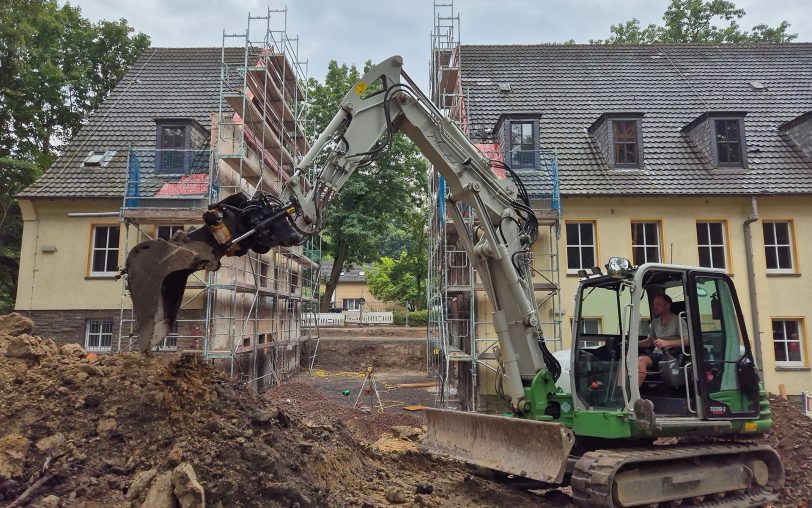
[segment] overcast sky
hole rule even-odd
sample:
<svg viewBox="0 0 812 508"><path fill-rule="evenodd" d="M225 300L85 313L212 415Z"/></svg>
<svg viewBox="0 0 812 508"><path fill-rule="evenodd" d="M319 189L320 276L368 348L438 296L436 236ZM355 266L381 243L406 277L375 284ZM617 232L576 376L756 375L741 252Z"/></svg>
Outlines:
<svg viewBox="0 0 812 508"><path fill-rule="evenodd" d="M267 8L288 9L287 28L289 36L299 36L300 59L308 61L310 76L322 78L329 60L362 65L365 60L379 61L393 54L402 54L406 70L423 86L427 82L430 40L429 36L433 23L432 0L385 0L359 1L331 0L170 0L74 0L82 9L84 15L92 20L125 18L137 30L148 34L155 46L187 47L192 46L222 46L222 33L245 33L248 14L264 15ZM579 43L608 36L610 24L636 17L644 24L660 21L669 0L455 0L455 7L461 18L460 40L464 44L487 44L559 42L573 39ZM785 19L791 23L791 32L799 34L798 41L812 41L812 0L739 0L735 3L748 13L740 24L746 29L760 23L774 25ZM242 40L231 39L228 45L243 45ZM273 15L280 28L283 21L282 15Z"/></svg>

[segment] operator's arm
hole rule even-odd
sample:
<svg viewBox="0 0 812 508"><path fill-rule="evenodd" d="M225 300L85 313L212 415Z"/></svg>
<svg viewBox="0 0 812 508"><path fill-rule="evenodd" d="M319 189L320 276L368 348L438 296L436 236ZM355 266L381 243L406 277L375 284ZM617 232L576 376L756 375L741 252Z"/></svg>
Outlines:
<svg viewBox="0 0 812 508"><path fill-rule="evenodd" d="M652 326L650 326L650 330L647 339L638 342L638 346L643 348L647 348L655 345L656 335L655 331L652 320Z"/></svg>
<svg viewBox="0 0 812 508"><path fill-rule="evenodd" d="M662 349L674 347L682 347L682 345L689 346L689 337L687 336L688 328L687 322L685 318L681 318L680 321L683 324L680 328L680 332L687 335L681 338L669 339L658 339L654 341L654 345Z"/></svg>

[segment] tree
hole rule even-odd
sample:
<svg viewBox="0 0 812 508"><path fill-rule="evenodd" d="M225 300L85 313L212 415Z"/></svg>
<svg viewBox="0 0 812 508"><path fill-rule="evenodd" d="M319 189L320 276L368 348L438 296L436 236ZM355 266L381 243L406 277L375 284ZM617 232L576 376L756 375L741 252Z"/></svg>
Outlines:
<svg viewBox="0 0 812 508"><path fill-rule="evenodd" d="M140 54L149 46L150 40L145 34L135 34L125 20L92 22L82 17L80 8L53 0L3 0L0 4L0 314L10 311L14 305L22 228L19 206L14 199L15 194L33 182L58 155L59 148L77 133L87 116L97 108Z"/></svg>
<svg viewBox="0 0 812 508"><path fill-rule="evenodd" d="M389 149L378 161L357 169L330 204L325 224L323 242L324 252L334 260L331 273L327 275L326 287L321 299L321 309L327 311L340 275L346 265L370 262L379 258L382 241L397 218L406 215L418 205L426 187L426 162L412 143L400 134L395 134ZM334 61L330 61L324 83L311 79L309 83L308 106L308 117L315 122L316 133L324 129L340 106L340 101L361 77L355 66L339 65ZM366 68L372 65L367 61Z"/></svg>
<svg viewBox="0 0 812 508"><path fill-rule="evenodd" d="M410 310L417 310L420 303L425 301L425 293L422 285L412 271L412 261L404 250L398 259L394 259L386 256L374 262L367 279L371 294L382 301L395 302L399 303Z"/></svg>
<svg viewBox="0 0 812 508"><path fill-rule="evenodd" d="M150 38L133 30L125 20L92 22L82 17L80 8L67 4L60 7L58 0L6 0L0 4L0 120L0 157L12 157L33 162L44 168L56 158L59 146L76 135L87 115L96 109L136 59L149 46Z"/></svg>
<svg viewBox="0 0 812 508"><path fill-rule="evenodd" d="M797 38L797 34L787 33L790 25L786 20L774 27L763 24L756 25L749 31L741 29L738 22L745 14L744 10L736 7L733 2L725 0L672 0L663 16L663 25L648 24L644 29L637 18L610 26L611 36L606 40L593 40L592 43L629 44L680 43L734 43L751 42L772 43L789 42Z"/></svg>
<svg viewBox="0 0 812 508"><path fill-rule="evenodd" d="M426 227L427 209L425 202L401 218L396 237L405 239L403 248L400 253L392 256L384 255L374 265L367 278L371 294L383 301L397 302L412 310L420 310L426 307L426 290L428 239Z"/></svg>

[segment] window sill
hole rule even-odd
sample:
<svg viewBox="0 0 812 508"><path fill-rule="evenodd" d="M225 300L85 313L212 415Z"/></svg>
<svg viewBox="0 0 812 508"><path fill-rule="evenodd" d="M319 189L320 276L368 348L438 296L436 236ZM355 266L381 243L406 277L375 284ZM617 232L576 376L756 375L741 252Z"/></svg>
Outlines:
<svg viewBox="0 0 812 508"><path fill-rule="evenodd" d="M118 279L119 277L118 273L114 274L104 275L89 275L84 277L85 280L111 280Z"/></svg>
<svg viewBox="0 0 812 508"><path fill-rule="evenodd" d="M779 271L775 272L767 271L766 274L767 277L797 277L801 276L801 272L781 272Z"/></svg>
<svg viewBox="0 0 812 508"><path fill-rule="evenodd" d="M798 366L776 366L775 369L776 371L799 372L808 372L812 371L812 368L808 367Z"/></svg>

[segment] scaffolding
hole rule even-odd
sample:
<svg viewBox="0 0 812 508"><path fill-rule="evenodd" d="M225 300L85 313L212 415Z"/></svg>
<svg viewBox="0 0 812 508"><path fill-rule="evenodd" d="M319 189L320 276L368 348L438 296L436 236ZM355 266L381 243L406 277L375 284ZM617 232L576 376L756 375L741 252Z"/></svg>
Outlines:
<svg viewBox="0 0 812 508"><path fill-rule="evenodd" d="M307 62L299 59L299 38L287 36L287 8L280 10L269 9L261 16L248 16L245 33L222 33L218 110L211 113L211 132L196 126L206 137L204 146L185 151L136 148L129 150L128 176L122 218L125 223L127 252L137 242L158 236L169 237L181 228L201 227L201 214L209 205L237 192L249 197L260 191L278 195L284 182L291 177L296 163L310 146L306 120ZM215 272L197 272L189 278L176 331L161 344L162 349L181 349L198 352L206 359L224 365L233 376L257 389L281 382L301 365L306 350L317 350L318 321L312 317L318 312L320 251L320 237L316 236L300 247L278 247L263 255L253 253L237 258L223 258L221 269ZM120 349L125 350L137 341L131 307L125 286L121 301Z"/></svg>
<svg viewBox="0 0 812 508"><path fill-rule="evenodd" d="M495 380L498 375L495 359L496 338L490 318L490 307L475 268L462 245L446 206L457 206L468 231L474 230L478 219L471 207L463 204L447 205L445 181L436 174L430 179L429 254L427 306L429 310L427 369L436 382L437 405L471 411L497 409L489 404L487 380ZM508 147L501 146L493 125L489 137L482 135L483 129L476 128L473 136L469 124L467 95L460 78L459 13L455 12L453 2L434 0L434 25L431 35L430 94L436 106L459 125L485 156L511 164L519 176L532 178L536 185L530 193L531 203L539 220L539 237L533 247L533 285L542 333L552 350L561 348L562 332L558 249L561 215L556 150L536 150L511 153Z"/></svg>

